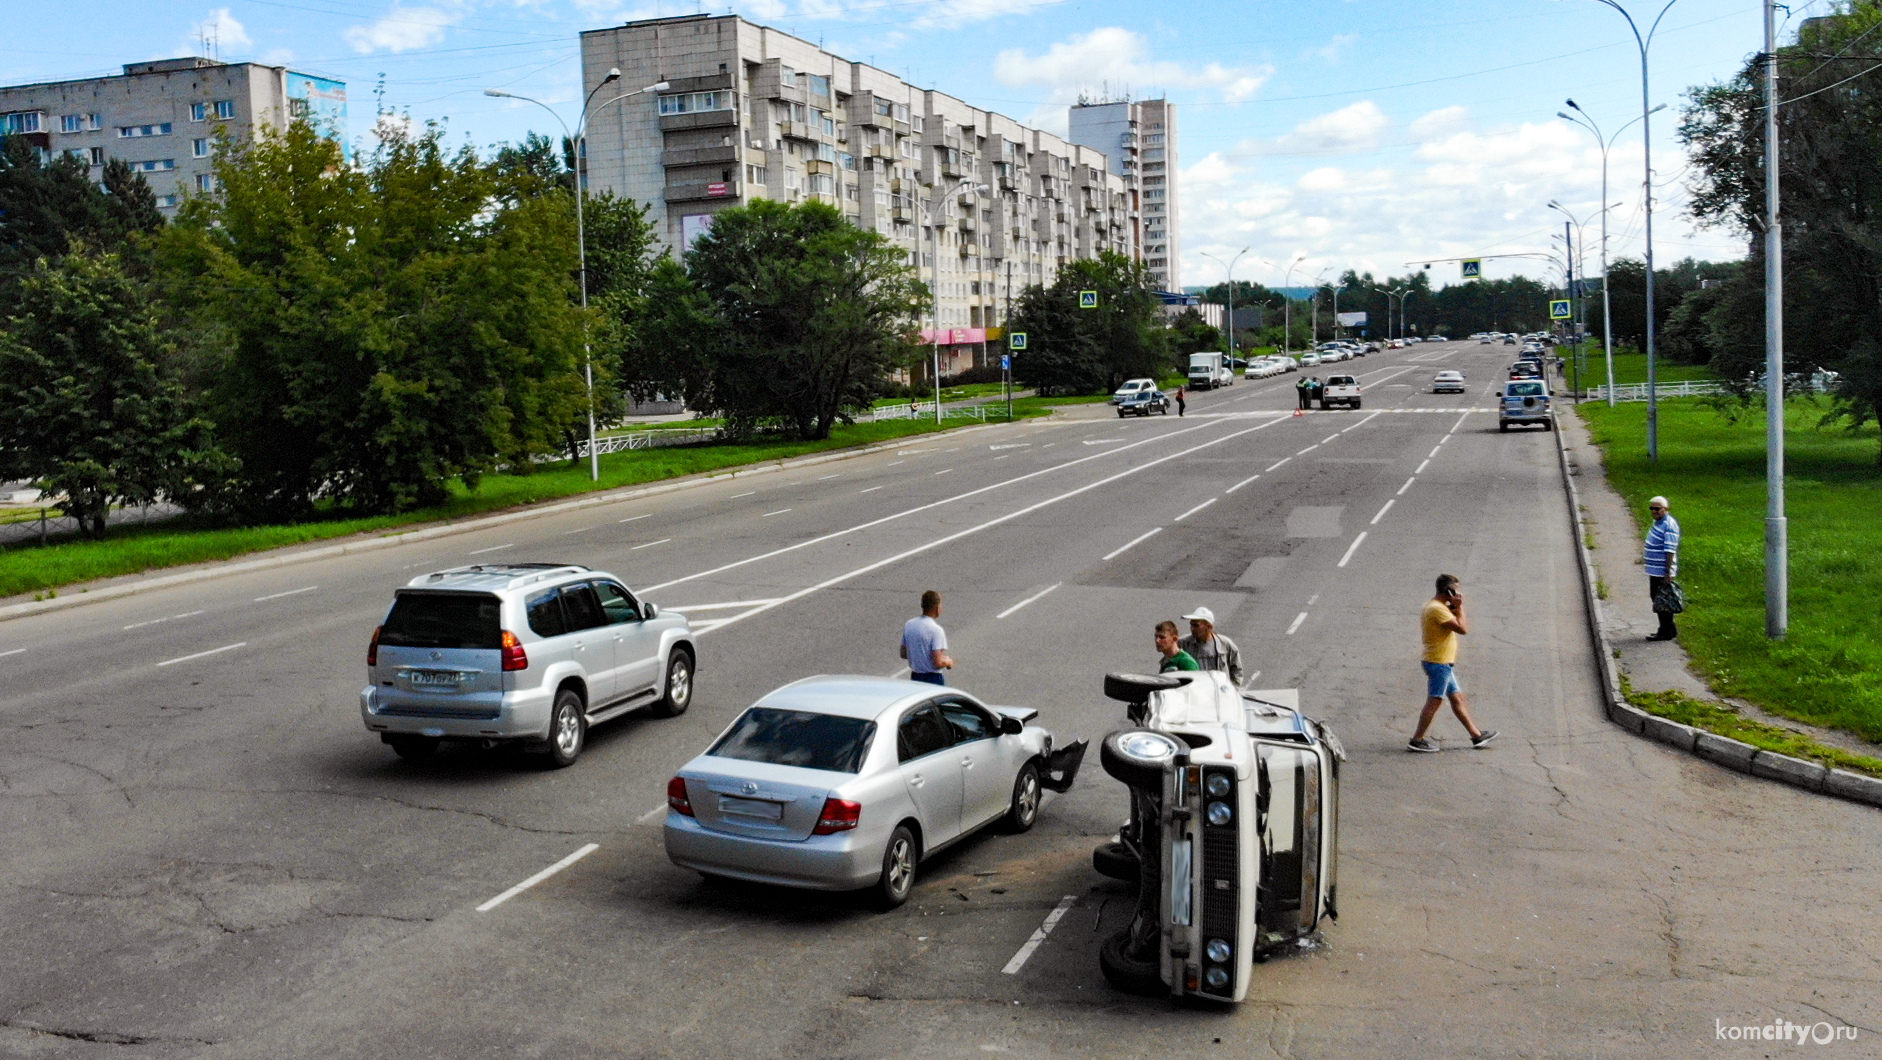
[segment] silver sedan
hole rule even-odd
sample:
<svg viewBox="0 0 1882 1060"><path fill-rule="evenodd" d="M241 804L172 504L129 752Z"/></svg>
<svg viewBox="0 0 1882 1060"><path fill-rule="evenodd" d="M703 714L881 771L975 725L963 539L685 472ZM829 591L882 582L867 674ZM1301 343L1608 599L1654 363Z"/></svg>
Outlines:
<svg viewBox="0 0 1882 1060"><path fill-rule="evenodd" d="M989 706L968 693L904 680L823 675L789 684L761 698L669 781L665 845L673 863L704 874L821 890L873 889L880 904L889 909L907 900L922 859L996 821L1017 833L1029 829L1038 816L1043 790L1069 790L1087 746L1082 740L1055 750L1051 733L1032 723L1036 709Z"/></svg>

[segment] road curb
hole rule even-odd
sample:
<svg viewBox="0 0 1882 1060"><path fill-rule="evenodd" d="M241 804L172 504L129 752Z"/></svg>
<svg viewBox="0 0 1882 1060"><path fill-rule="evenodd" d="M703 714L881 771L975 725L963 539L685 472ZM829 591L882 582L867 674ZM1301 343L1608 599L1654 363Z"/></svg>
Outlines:
<svg viewBox="0 0 1882 1060"><path fill-rule="evenodd" d="M1826 767L1820 763L1773 752L1652 714L1627 702L1622 694L1614 650L1603 625L1602 610L1577 487L1567 457L1558 412L1553 430L1570 516L1587 617L1601 681L1606 714L1611 721L1630 732L1677 749L1736 772L1872 806L1882 807L1882 779Z"/></svg>
<svg viewBox="0 0 1882 1060"><path fill-rule="evenodd" d="M88 590L75 589L67 596L0 606L0 622L212 579L431 540L471 532L524 519L667 493L711 482L780 472L907 447L930 435L911 435L897 442L838 450L779 462L748 465L598 493L405 531L391 531L374 538L239 561L216 561L214 566ZM978 424L935 433L951 435L986 429L990 424Z"/></svg>

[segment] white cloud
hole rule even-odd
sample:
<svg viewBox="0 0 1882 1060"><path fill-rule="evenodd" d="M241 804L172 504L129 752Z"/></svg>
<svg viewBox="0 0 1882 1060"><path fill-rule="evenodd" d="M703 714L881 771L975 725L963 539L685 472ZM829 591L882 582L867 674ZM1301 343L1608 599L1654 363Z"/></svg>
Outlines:
<svg viewBox="0 0 1882 1060"><path fill-rule="evenodd" d="M1149 59L1145 38L1121 27L1105 27L1053 44L1041 55L1030 55L1020 48L1000 52L995 61L995 78L1010 86L1038 85L1050 88L1053 103L1070 102L1080 91L1106 88L1113 93L1134 92L1141 95L1173 88L1212 92L1225 101L1238 102L1251 98L1272 72L1266 68L1225 67L1215 63L1199 65Z"/></svg>
<svg viewBox="0 0 1882 1060"><path fill-rule="evenodd" d="M242 23L232 16L229 9L225 7L212 10L206 18L192 27L187 44L187 50L192 54L198 51L213 51L224 54L252 45L253 42ZM203 46L206 39L209 46Z"/></svg>
<svg viewBox="0 0 1882 1060"><path fill-rule="evenodd" d="M446 29L460 18L459 14L429 7L409 7L395 6L390 13L371 23L350 27L343 32L344 39L361 54L379 51L399 52L429 46L443 39Z"/></svg>
<svg viewBox="0 0 1882 1060"><path fill-rule="evenodd" d="M1429 112L1411 123L1410 130L1414 139L1421 143L1459 132L1466 128L1469 120L1467 108L1460 105L1454 105Z"/></svg>
<svg viewBox="0 0 1882 1060"><path fill-rule="evenodd" d="M1333 37L1327 45L1317 50L1315 53L1329 62L1339 62L1341 52L1359 40L1358 34L1340 34Z"/></svg>
<svg viewBox="0 0 1882 1060"><path fill-rule="evenodd" d="M1273 148L1276 152L1306 154L1346 152L1364 150L1377 146L1380 134L1391 125L1391 121L1377 105L1369 100L1362 100L1341 109L1303 121L1288 133L1274 141Z"/></svg>

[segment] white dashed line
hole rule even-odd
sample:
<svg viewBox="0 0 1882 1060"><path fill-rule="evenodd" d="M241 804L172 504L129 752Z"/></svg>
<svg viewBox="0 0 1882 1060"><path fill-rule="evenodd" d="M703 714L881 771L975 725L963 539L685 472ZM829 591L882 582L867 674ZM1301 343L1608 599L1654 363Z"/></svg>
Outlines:
<svg viewBox="0 0 1882 1060"><path fill-rule="evenodd" d="M1409 478L1397 493L1396 496L1402 496L1411 486L1415 481L1415 476Z"/></svg>
<svg viewBox="0 0 1882 1060"><path fill-rule="evenodd" d="M22 653L28 649L20 648L22 649L14 649L3 652L0 652L0 658Z"/></svg>
<svg viewBox="0 0 1882 1060"><path fill-rule="evenodd" d="M262 602L300 594L315 591L320 587L314 585L255 598L253 602Z"/></svg>
<svg viewBox="0 0 1882 1060"><path fill-rule="evenodd" d="M884 467L892 467L907 462L904 460L899 460L888 463Z"/></svg>
<svg viewBox="0 0 1882 1060"><path fill-rule="evenodd" d="M1426 458L1415 470L1413 475L1420 474L1424 471L1431 461L1430 458Z"/></svg>
<svg viewBox="0 0 1882 1060"><path fill-rule="evenodd" d="M566 536L585 532L594 528L595 527L589 526L561 532L562 536Z"/></svg>
<svg viewBox="0 0 1882 1060"><path fill-rule="evenodd" d="M1466 410L1464 413L1460 414L1459 418L1452 428L1450 433L1455 433L1463 424L1470 413L1479 410Z"/></svg>
<svg viewBox="0 0 1882 1060"><path fill-rule="evenodd" d="M515 547L514 543L510 543L497 546L490 547L472 551L468 555L478 555Z"/></svg>
<svg viewBox="0 0 1882 1060"><path fill-rule="evenodd" d="M1303 455L1316 449L1320 446L1317 442L1315 445L1311 445L1307 447L1295 454L1297 456Z"/></svg>
<svg viewBox="0 0 1882 1060"><path fill-rule="evenodd" d="M883 486L868 487L858 492L863 493L872 492L884 488Z"/></svg>
<svg viewBox="0 0 1882 1060"><path fill-rule="evenodd" d="M1136 545L1160 532L1164 528L1158 527L1141 535L1103 557L1101 561L1109 561Z"/></svg>
<svg viewBox="0 0 1882 1060"><path fill-rule="evenodd" d="M1058 588L1063 583L1057 583L1036 594L1023 600L995 616L997 619L1003 619L1033 602L1037 601Z"/></svg>
<svg viewBox="0 0 1882 1060"><path fill-rule="evenodd" d="M1308 615L1308 612L1304 611L1297 615L1286 631L1286 635L1294 635Z"/></svg>
<svg viewBox="0 0 1882 1060"><path fill-rule="evenodd" d="M204 610L198 610L132 624L124 626L123 630L131 630L165 622L175 619L187 618L204 613Z"/></svg>
<svg viewBox="0 0 1882 1060"><path fill-rule="evenodd" d="M1442 446L1443 442L1441 440L1428 455L1427 459L1435 458Z"/></svg>
<svg viewBox="0 0 1882 1060"><path fill-rule="evenodd" d="M1367 532L1360 532L1336 566L1345 568L1359 546L1367 536Z"/></svg>
<svg viewBox="0 0 1882 1060"><path fill-rule="evenodd" d="M1264 470L1264 473L1272 472L1279 467L1288 462L1293 458L1289 457L1287 458L1283 458Z"/></svg>
<svg viewBox="0 0 1882 1060"><path fill-rule="evenodd" d="M1317 593L1309 597L1306 605L1310 608L1316 604L1321 594Z"/></svg>
<svg viewBox="0 0 1882 1060"><path fill-rule="evenodd" d="M727 499L737 499L750 496L755 495L757 491L748 491L746 492L733 495Z"/></svg>
<svg viewBox="0 0 1882 1060"><path fill-rule="evenodd" d="M995 461L1002 460L1010 458L1011 454L1006 455L993 458Z"/></svg>
<svg viewBox="0 0 1882 1060"><path fill-rule="evenodd" d="M619 520L620 523L627 523L650 517L652 513L645 513L640 515L635 516Z"/></svg>
<svg viewBox="0 0 1882 1060"><path fill-rule="evenodd" d="M1065 895L1061 901L1047 916L1042 924L1022 946L1002 970L1003 974L1013 975L1019 972L1030 957L1042 944L1075 902L1076 895Z"/></svg>
<svg viewBox="0 0 1882 1060"><path fill-rule="evenodd" d="M475 908L477 912L488 912L526 890L540 883L577 862L599 848L597 843L588 843L573 853Z"/></svg>
<svg viewBox="0 0 1882 1060"><path fill-rule="evenodd" d="M823 481L835 478L840 477L840 473L822 476L816 481Z"/></svg>
<svg viewBox="0 0 1882 1060"><path fill-rule="evenodd" d="M779 514L783 514L794 510L790 508L787 508L765 513L760 517L770 517Z"/></svg>
<svg viewBox="0 0 1882 1060"><path fill-rule="evenodd" d="M240 648L246 646L247 642L239 642L237 643L160 662L157 666L164 667Z"/></svg>
<svg viewBox="0 0 1882 1060"><path fill-rule="evenodd" d="M933 474L937 476L951 473L954 469L952 468L948 468L936 472Z"/></svg>
<svg viewBox="0 0 1882 1060"><path fill-rule="evenodd" d="M673 539L667 538L630 547L630 550L638 550L669 542Z"/></svg>
<svg viewBox="0 0 1882 1060"><path fill-rule="evenodd" d="M664 814L670 807L662 805L640 816L635 822L636 825L644 824L652 820L657 816Z"/></svg>
<svg viewBox="0 0 1882 1060"><path fill-rule="evenodd" d="M1174 521L1179 522L1184 520L1191 516L1216 503L1219 498L1213 498L1196 506L1177 517Z"/></svg>
<svg viewBox="0 0 1882 1060"><path fill-rule="evenodd" d="M1369 525L1377 525L1384 516L1395 503L1395 499L1389 499L1386 503L1370 521Z"/></svg>
<svg viewBox="0 0 1882 1060"><path fill-rule="evenodd" d="M1225 491L1225 495L1232 493L1244 486L1261 478L1259 473L1239 482Z"/></svg>
<svg viewBox="0 0 1882 1060"><path fill-rule="evenodd" d="M1337 439L1342 432L1337 432L1334 434L1329 436L1322 441L1322 445L1327 444Z"/></svg>

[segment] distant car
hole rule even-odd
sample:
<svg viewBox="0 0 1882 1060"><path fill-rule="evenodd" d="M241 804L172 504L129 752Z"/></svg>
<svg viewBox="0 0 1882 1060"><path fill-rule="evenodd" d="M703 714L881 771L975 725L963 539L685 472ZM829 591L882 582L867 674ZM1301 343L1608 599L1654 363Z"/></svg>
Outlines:
<svg viewBox="0 0 1882 1060"><path fill-rule="evenodd" d="M1517 344L1517 340L1513 335L1505 334L1502 339L1502 343L1505 345L1513 345Z"/></svg>
<svg viewBox="0 0 1882 1060"><path fill-rule="evenodd" d="M1298 365L1301 367L1310 367L1317 366L1322 363L1322 358L1315 352L1309 351L1300 355L1298 359Z"/></svg>
<svg viewBox="0 0 1882 1060"><path fill-rule="evenodd" d="M1449 341L1447 337L1442 335L1435 335L1428 338L1426 341L1433 342L1445 342Z"/></svg>
<svg viewBox="0 0 1882 1060"><path fill-rule="evenodd" d="M1499 406L1499 429L1506 431L1511 425L1538 425L1553 431L1553 420L1550 410L1550 397L1546 383L1539 379L1529 380L1513 380L1503 385Z"/></svg>
<svg viewBox="0 0 1882 1060"><path fill-rule="evenodd" d="M1466 392L1466 382L1462 372L1455 370L1446 370L1438 373L1434 378L1432 386L1432 393L1438 393L1455 392L1461 394Z"/></svg>
<svg viewBox="0 0 1882 1060"><path fill-rule="evenodd" d="M367 685L360 693L361 720L402 758L430 756L445 738L485 743L516 742L544 751L551 766L568 766L582 753L588 728L643 707L664 718L684 713L691 700L696 659L693 633L684 615L664 612L636 596L615 576L576 565L551 563L472 565L419 576L397 591L390 609L372 636L367 659Z"/></svg>
<svg viewBox="0 0 1882 1060"><path fill-rule="evenodd" d="M1112 396L1111 401L1113 405L1121 404L1126 398L1137 394L1142 391L1153 391L1157 389L1156 381L1148 378L1140 378L1126 381Z"/></svg>
<svg viewBox="0 0 1882 1060"><path fill-rule="evenodd" d="M971 694L910 681L861 676L818 676L784 685L741 713L707 748L670 778L664 836L667 855L678 866L705 874L817 890L872 890L880 906L891 909L909 898L920 862L985 826L1001 821L1012 833L1028 831L1037 819L1044 791L1070 789L1087 745L1081 740L1059 748L1032 708L987 706Z"/></svg>
<svg viewBox="0 0 1882 1060"><path fill-rule="evenodd" d="M1419 337L1413 336L1405 339L1404 342L1408 345L1413 345L1420 344L1423 340Z"/></svg>
<svg viewBox="0 0 1882 1060"><path fill-rule="evenodd" d="M1127 395L1122 395L1117 404L1118 415L1122 418L1128 415L1148 416L1154 412L1167 415L1170 405L1170 398L1159 389L1152 388L1148 390L1137 390Z"/></svg>
<svg viewBox="0 0 1882 1060"><path fill-rule="evenodd" d="M1530 360L1519 360L1509 367L1509 379L1541 378L1542 374L1539 362Z"/></svg>

